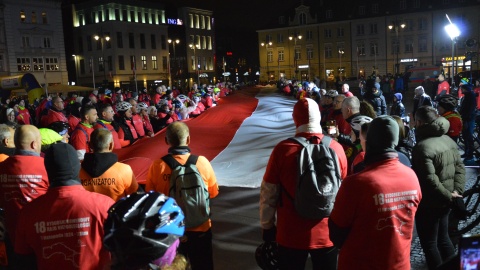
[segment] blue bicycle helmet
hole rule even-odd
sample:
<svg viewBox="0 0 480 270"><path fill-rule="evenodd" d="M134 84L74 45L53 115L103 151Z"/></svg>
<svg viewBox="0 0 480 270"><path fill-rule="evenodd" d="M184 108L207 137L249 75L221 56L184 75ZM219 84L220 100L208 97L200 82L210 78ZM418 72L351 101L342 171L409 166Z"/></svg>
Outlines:
<svg viewBox="0 0 480 270"><path fill-rule="evenodd" d="M112 254L114 258L114 263L112 269L118 267L127 269L145 266L151 262L163 256L169 247L184 234L185 228L183 221L185 216L180 208L176 203L175 200L157 192L151 192L149 193L135 193L115 203L108 211L108 217L104 226L104 245Z"/></svg>

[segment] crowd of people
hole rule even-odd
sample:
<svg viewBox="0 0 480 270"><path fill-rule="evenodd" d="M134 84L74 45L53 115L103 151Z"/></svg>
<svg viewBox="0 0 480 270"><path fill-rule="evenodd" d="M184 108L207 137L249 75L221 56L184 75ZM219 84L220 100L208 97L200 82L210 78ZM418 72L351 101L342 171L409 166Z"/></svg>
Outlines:
<svg viewBox="0 0 480 270"><path fill-rule="evenodd" d="M294 173L298 170L298 161L294 158L302 147L289 140L281 141L272 152L261 187L260 206L260 216L264 242L278 242L278 269L294 269L293 264L302 269L309 254L315 269L410 269L410 248L414 223L425 255L428 269L440 267L452 267L455 250L449 235L449 214L454 200L461 197L465 187L465 165L477 165L474 155L473 131L479 104L480 81L461 80L458 92L452 91L444 76L440 75L436 84L428 78L416 88L412 111L407 111L402 101L406 88L379 77L360 82L358 95L352 94L347 83L336 89L323 89L314 82L286 81L279 84L281 92L299 99L293 110L293 118L297 128L295 136L305 138L316 145L327 135L336 141L329 145L336 153L343 180L337 195L331 215L323 219L306 219L298 214L289 195L299 191ZM466 152L461 156L457 142L461 136ZM390 87L388 93L382 92L387 83ZM387 104L391 104L391 111L387 111Z"/></svg>
<svg viewBox="0 0 480 270"><path fill-rule="evenodd" d="M211 223L210 218L199 226L185 228L182 212L169 194L168 186L163 188L158 182L164 184L174 168L154 163L149 171L159 177L150 179L146 187L139 185L131 167L119 161L113 150L131 145L138 140L152 137L162 129L166 129L166 138L170 146L168 154L182 163L191 155L188 146L190 140L188 126L183 122L216 105L217 100L231 92L228 85L218 84L214 86L193 87L188 93L168 90L163 86L157 88L155 94L149 96L145 89L140 94L106 90L100 94L96 90L85 97L71 96L65 99L60 95L49 95L29 106L26 97L7 99L1 107L0 140L0 211L4 215L0 220L1 231L0 246L5 246L6 254L0 254L0 266L9 269L51 269L52 264L59 269L138 269L149 265L166 269L186 269L187 259L191 269L213 269ZM198 156L197 164L212 199L219 193L215 175L209 162L204 156ZM145 210L149 207L159 210L162 205L163 212L148 212L149 218L120 210L134 207L126 201L135 202L135 207ZM145 224L124 222L133 218ZM179 265L173 262L174 257L179 257ZM135 256L139 257L134 261L124 261ZM136 232L132 234L118 233L123 231ZM144 204L153 200L157 205Z"/></svg>

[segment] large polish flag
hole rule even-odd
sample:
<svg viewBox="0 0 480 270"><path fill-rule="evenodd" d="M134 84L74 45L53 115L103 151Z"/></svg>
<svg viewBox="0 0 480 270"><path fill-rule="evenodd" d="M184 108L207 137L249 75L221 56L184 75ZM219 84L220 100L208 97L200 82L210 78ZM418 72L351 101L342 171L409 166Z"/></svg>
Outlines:
<svg viewBox="0 0 480 270"><path fill-rule="evenodd" d="M198 117L184 122L189 126L191 141L189 146L193 154L202 155L211 161L220 186L237 187L249 187L254 188L260 186L268 160L274 146L282 140L294 136L295 130L292 115L293 106L296 101L290 97L285 97L272 88L250 88L236 91L234 94L221 99L216 107L211 108ZM141 139L131 146L114 151L119 155L119 161L130 164L139 183L144 183L148 169L152 161L160 158L168 153L168 146L165 142L165 134L164 129L152 138Z"/></svg>

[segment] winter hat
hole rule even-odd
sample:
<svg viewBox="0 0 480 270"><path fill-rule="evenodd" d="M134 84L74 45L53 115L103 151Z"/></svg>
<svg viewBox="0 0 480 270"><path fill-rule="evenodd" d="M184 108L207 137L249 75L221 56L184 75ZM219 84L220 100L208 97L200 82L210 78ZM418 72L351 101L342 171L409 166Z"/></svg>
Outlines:
<svg viewBox="0 0 480 270"><path fill-rule="evenodd" d="M380 84L377 82L376 83L375 81L374 86L377 90L380 90Z"/></svg>
<svg viewBox="0 0 480 270"><path fill-rule="evenodd" d="M338 96L338 92L335 90L328 90L324 96L329 96L327 97L336 98L334 97Z"/></svg>
<svg viewBox="0 0 480 270"><path fill-rule="evenodd" d="M111 96L112 92L110 89L106 89L105 91L105 95L110 96Z"/></svg>
<svg viewBox="0 0 480 270"><path fill-rule="evenodd" d="M294 106L293 110L293 114L292 114L294 122L296 126L296 133L306 132L311 133L323 133L320 125L321 117L319 108L317 103L313 99L307 98L303 98L298 101Z"/></svg>
<svg viewBox="0 0 480 270"><path fill-rule="evenodd" d="M79 183L78 177L80 169L80 163L75 149L70 144L64 143L57 143L52 145L45 153L44 163L50 183L50 187L59 186L58 182L69 180L77 180Z"/></svg>
<svg viewBox="0 0 480 270"><path fill-rule="evenodd" d="M399 136L399 127L397 122L390 116L383 115L376 118L371 121L367 132L366 153L365 160L377 155L383 154L389 152L396 152L395 148L398 144Z"/></svg>
<svg viewBox="0 0 480 270"><path fill-rule="evenodd" d="M403 97L401 93L395 93L394 96L396 97L397 101L402 101Z"/></svg>
<svg viewBox="0 0 480 270"><path fill-rule="evenodd" d="M7 116L15 110L12 108L7 108L6 113Z"/></svg>

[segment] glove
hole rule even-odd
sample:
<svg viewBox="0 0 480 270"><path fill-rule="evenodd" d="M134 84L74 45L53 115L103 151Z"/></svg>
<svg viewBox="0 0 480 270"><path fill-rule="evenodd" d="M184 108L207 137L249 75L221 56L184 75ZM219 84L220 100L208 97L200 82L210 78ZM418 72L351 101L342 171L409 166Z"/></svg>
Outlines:
<svg viewBox="0 0 480 270"><path fill-rule="evenodd" d="M273 228L267 229L263 229L262 232L262 238L264 242L275 242L276 240L276 226L271 227Z"/></svg>

